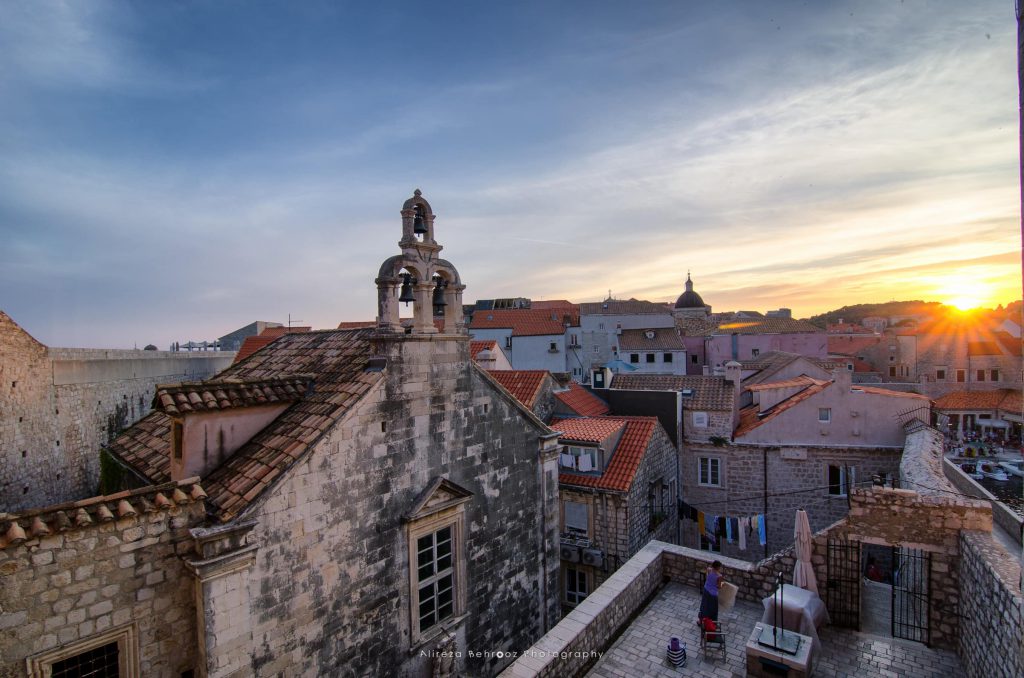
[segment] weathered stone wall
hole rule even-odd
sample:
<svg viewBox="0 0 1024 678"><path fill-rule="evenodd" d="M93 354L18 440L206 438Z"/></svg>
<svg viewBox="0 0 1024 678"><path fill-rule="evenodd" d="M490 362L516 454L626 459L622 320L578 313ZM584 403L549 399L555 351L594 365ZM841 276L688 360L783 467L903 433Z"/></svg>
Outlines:
<svg viewBox="0 0 1024 678"><path fill-rule="evenodd" d="M189 552L193 544L187 528L204 520L205 508L201 495L188 485L196 479L180 484L175 483L0 517L0 596L0 678L24 677L26 660L122 627L132 627L139 647L137 676L175 676L196 667L195 602L192 578L180 556Z"/></svg>
<svg viewBox="0 0 1024 678"><path fill-rule="evenodd" d="M756 533L748 537L746 550L740 550L738 540L722 545L721 555L752 561L760 560L765 554L780 551L793 543L795 511L802 508L807 511L813 532L823 529L846 515L848 508L847 497L829 494L828 466L845 465L855 468L855 478L858 483L869 482L873 474L897 476L901 451L888 448L824 447L762 447L736 444L720 446L686 444L683 450L681 471L683 500L708 515L726 515L736 518L767 513L767 549L758 543ZM722 488L698 485L698 459L703 456L721 458ZM682 544L699 549L697 523L683 518ZM767 458L767 511L765 500L765 462Z"/></svg>
<svg viewBox="0 0 1024 678"><path fill-rule="evenodd" d="M0 311L0 505L0 510L17 511L91 496L97 492L99 477L99 449L120 431L149 412L156 384L204 379L229 366L234 353L178 353L154 351L48 348L38 342Z"/></svg>
<svg viewBox="0 0 1024 678"><path fill-rule="evenodd" d="M1019 560L1008 553L988 533L967 531L960 535L960 576L961 612L965 618L959 638L958 652L970 678L1014 678L1024 675L1024 601L1021 594Z"/></svg>
<svg viewBox="0 0 1024 678"><path fill-rule="evenodd" d="M946 478L957 492L989 502L993 512L993 522L1003 529L1006 534L1020 545L1024 536L1024 519L1000 501L990 492L965 473L956 464L944 458L942 468Z"/></svg>
<svg viewBox="0 0 1024 678"><path fill-rule="evenodd" d="M494 653L530 645L558 620L558 548L557 444L542 452L548 431L469 363L468 340L409 338L383 344L388 357L385 380L367 394L353 410L239 520L256 520L250 542L259 546L251 570L236 583L249 593L247 610L231 614L214 595L205 614L216 623L235 614L239 624L251 624L251 643L244 638L214 651L209 661L211 666L234 667L244 662L246 675L356 675L429 676L432 652L442 640L432 636L419 643L412 639L409 533L403 517L435 476L441 476L474 493L465 506L465 618L451 627L463 670L470 675L492 675L511 659Z"/></svg>

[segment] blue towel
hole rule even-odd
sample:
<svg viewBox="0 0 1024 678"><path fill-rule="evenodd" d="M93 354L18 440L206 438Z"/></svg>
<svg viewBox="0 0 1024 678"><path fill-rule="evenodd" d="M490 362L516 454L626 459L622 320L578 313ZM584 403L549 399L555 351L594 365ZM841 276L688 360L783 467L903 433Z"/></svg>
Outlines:
<svg viewBox="0 0 1024 678"><path fill-rule="evenodd" d="M733 543L733 534L732 523L733 519L729 518L726 518L726 536L729 543Z"/></svg>
<svg viewBox="0 0 1024 678"><path fill-rule="evenodd" d="M762 546L766 545L767 538L766 537L766 523L764 515L759 515L758 526L759 538L759 542Z"/></svg>

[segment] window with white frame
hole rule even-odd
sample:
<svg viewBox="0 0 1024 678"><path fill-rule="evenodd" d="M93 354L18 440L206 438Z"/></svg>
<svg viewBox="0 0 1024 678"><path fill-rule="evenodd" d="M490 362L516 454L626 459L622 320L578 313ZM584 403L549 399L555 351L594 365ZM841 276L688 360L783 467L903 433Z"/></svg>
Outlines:
<svg viewBox="0 0 1024 678"><path fill-rule="evenodd" d="M423 493L408 520L410 603L412 628L411 638L413 645L430 638L457 621L465 614L466 584L464 546L464 505L473 496L470 492L447 480L436 479L430 491Z"/></svg>
<svg viewBox="0 0 1024 678"><path fill-rule="evenodd" d="M589 508L587 504L579 502L564 501L563 504L564 532L577 537L589 537Z"/></svg>
<svg viewBox="0 0 1024 678"><path fill-rule="evenodd" d="M598 449L587 447L567 446L560 455L560 464L563 468L567 468L580 472L591 472L598 471Z"/></svg>
<svg viewBox="0 0 1024 678"><path fill-rule="evenodd" d="M830 423L831 419L831 408L818 408L818 421L821 423Z"/></svg>
<svg viewBox="0 0 1024 678"><path fill-rule="evenodd" d="M693 426L696 428L707 428L709 424L709 416L707 412L692 412L692 418Z"/></svg>
<svg viewBox="0 0 1024 678"><path fill-rule="evenodd" d="M565 571L565 599L567 603L575 605L583 601L589 593L588 580L588 576L585 571L567 567Z"/></svg>
<svg viewBox="0 0 1024 678"><path fill-rule="evenodd" d="M698 484L702 486L721 487L721 459L717 457L698 457Z"/></svg>
<svg viewBox="0 0 1024 678"><path fill-rule="evenodd" d="M832 496L846 496L848 488L853 486L855 482L855 468L843 465L829 465L827 469L828 479L828 494Z"/></svg>

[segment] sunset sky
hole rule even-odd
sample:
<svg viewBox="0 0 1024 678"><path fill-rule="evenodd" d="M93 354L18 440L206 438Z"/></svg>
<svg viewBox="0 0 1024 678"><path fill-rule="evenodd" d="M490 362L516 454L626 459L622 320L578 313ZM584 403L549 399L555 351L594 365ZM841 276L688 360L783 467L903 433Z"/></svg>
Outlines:
<svg viewBox="0 0 1024 678"><path fill-rule="evenodd" d="M1003 304L1021 297L1016 28L1013 2L637 2L203 3L6 2L0 5L0 307L45 344L126 347L215 338L257 319L326 326L375 316L374 278L381 260L397 252L401 204L419 186L437 214L436 235L468 286L466 300L505 296L596 301L607 296L674 300L690 269L698 292L716 310L790 308L800 317L848 304L905 299Z"/></svg>

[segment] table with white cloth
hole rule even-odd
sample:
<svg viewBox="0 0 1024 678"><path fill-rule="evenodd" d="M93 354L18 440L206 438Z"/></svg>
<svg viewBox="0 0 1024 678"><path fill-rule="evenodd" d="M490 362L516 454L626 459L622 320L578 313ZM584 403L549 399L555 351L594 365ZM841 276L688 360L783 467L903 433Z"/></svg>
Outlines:
<svg viewBox="0 0 1024 678"><path fill-rule="evenodd" d="M816 629L830 621L826 607L817 594L789 584L783 584L781 595L782 612L779 626L786 630L793 630L811 638L815 648L821 647ZM763 599L764 611L761 622L772 625L776 624L776 615L781 593L777 590L774 594Z"/></svg>

